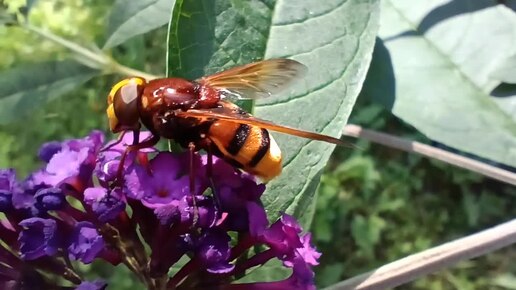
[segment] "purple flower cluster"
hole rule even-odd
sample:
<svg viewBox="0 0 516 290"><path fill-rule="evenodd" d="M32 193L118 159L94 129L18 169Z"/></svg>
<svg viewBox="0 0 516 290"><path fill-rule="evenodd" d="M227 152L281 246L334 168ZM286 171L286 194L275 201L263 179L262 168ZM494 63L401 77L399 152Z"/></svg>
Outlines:
<svg viewBox="0 0 516 290"><path fill-rule="evenodd" d="M98 259L114 265L123 263L150 289L315 289L312 269L320 255L312 246L310 234L303 234L301 227L293 217L286 214L270 225L260 199L266 185L259 184L253 176L239 171L220 159L214 158L211 170L211 177L207 175L207 158L196 153L193 161L188 153L160 152L153 148L130 154L123 167L123 180L119 180L117 175L121 157L127 145L132 143L131 136L124 137L122 142L104 144L104 135L100 132L93 132L85 138L43 144L38 155L45 165L22 181L18 180L13 169L0 170L0 211L5 215L0 224L0 269L0 289L15 289L35 283L37 289L54 289L56 279L48 279L49 275L62 277L76 286L58 286L62 289L105 289L108 285L102 281L84 282L74 266L78 262L88 264ZM238 282L251 268L262 265L272 259L277 259L292 272L289 277L280 281L245 283ZM148 137L149 133L140 133L140 141ZM190 188L191 178L192 171L194 188ZM171 266L179 270L172 272Z"/></svg>

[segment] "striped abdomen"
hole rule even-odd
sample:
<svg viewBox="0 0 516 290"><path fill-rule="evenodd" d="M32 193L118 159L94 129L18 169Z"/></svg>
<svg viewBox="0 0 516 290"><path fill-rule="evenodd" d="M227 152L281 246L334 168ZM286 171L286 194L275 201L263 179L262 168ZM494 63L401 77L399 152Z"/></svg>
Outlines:
<svg viewBox="0 0 516 290"><path fill-rule="evenodd" d="M216 146L225 159L230 162L248 172L259 177L265 181L269 180L279 175L282 169L281 160L281 151L273 138L266 129L255 126L230 122L220 120L213 123L209 130L208 137Z"/></svg>

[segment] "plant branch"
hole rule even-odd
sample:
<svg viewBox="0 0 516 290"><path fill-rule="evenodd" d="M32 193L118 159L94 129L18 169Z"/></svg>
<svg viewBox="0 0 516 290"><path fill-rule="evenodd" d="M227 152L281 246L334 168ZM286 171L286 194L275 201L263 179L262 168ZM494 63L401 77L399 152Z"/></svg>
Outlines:
<svg viewBox="0 0 516 290"><path fill-rule="evenodd" d="M389 134L378 132L373 130L365 129L356 125L350 124L345 126L343 133L345 135L364 139L390 147L413 153L418 153L424 156L436 159L486 176L509 184L516 185L516 174L512 172L463 156L441 149L418 142L406 140Z"/></svg>
<svg viewBox="0 0 516 290"><path fill-rule="evenodd" d="M75 43L38 27L33 26L27 23L21 26L26 29L39 35L42 37L52 41L70 50L75 53L88 59L100 65L105 67L109 66L110 62L110 58L105 55L96 53Z"/></svg>
<svg viewBox="0 0 516 290"><path fill-rule="evenodd" d="M325 290L360 290L389 289L412 281L419 277L448 267L455 264L460 261L474 258L486 254L490 252L510 245L516 243L516 219L507 222L483 231L424 251L404 258L383 266L373 271L359 275L329 287Z"/></svg>
<svg viewBox="0 0 516 290"><path fill-rule="evenodd" d="M22 27L44 38L54 42L64 47L88 61L95 64L95 68L111 73L117 73L129 76L139 76L149 80L152 79L158 78L158 76L152 75L123 65L117 62L111 57L99 50L98 51L93 51L50 32L26 23L27 24L22 24Z"/></svg>

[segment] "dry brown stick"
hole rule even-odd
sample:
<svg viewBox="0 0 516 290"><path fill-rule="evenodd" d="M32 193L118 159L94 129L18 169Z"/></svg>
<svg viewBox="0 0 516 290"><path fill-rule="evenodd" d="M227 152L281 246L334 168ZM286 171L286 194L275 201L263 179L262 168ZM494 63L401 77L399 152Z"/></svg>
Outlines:
<svg viewBox="0 0 516 290"><path fill-rule="evenodd" d="M406 140L392 135L363 128L356 125L350 124L345 126L343 133L345 135L368 140L383 145L412 153L416 153L460 167L509 184L516 185L516 173L511 172L476 160L425 144L419 142Z"/></svg>
<svg viewBox="0 0 516 290"><path fill-rule="evenodd" d="M460 261L474 258L507 246L516 243L516 219L483 231L424 251L390 263L370 272L356 276L327 288L325 290L365 290L388 289L410 282L421 276L449 267Z"/></svg>

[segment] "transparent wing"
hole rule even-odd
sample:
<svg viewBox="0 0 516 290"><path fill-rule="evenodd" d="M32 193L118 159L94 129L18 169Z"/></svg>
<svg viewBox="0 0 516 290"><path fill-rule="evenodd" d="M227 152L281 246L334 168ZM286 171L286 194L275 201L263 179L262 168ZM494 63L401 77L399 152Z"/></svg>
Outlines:
<svg viewBox="0 0 516 290"><path fill-rule="evenodd" d="M193 109L182 112L176 113L176 116L181 117L191 117L206 120L222 120L237 123L251 125L278 132L310 139L322 141L348 147L353 147L353 145L339 139L329 136L313 132L306 131L286 126L279 125L272 122L255 117L247 113L237 106L228 102L223 102L223 106L211 109L205 109L199 110Z"/></svg>
<svg viewBox="0 0 516 290"><path fill-rule="evenodd" d="M196 80L198 83L216 88L220 90L226 95L232 96L241 99L258 99L268 97L281 91L288 87L297 79L302 77L305 73L307 69L304 65L294 60L286 59L271 59L236 67L211 75Z"/></svg>

